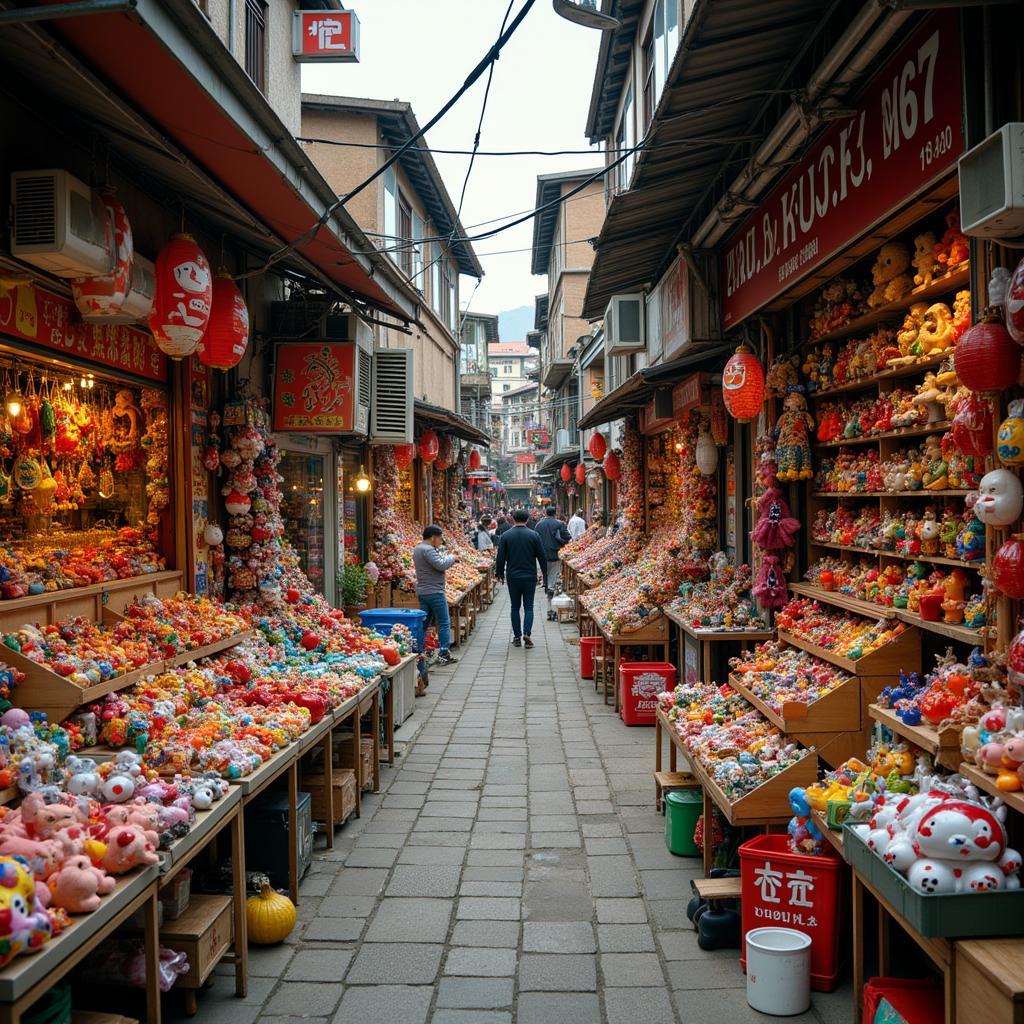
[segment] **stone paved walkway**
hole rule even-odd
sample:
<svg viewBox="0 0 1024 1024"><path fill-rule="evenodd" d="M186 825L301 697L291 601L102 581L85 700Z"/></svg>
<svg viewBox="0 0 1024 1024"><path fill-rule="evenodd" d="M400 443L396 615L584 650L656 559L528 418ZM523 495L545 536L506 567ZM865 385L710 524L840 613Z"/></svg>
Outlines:
<svg viewBox="0 0 1024 1024"><path fill-rule="evenodd" d="M737 951L702 952L684 914L698 861L673 857L665 848L662 818L652 810L652 729L627 729L579 675L575 628L546 623L539 594L534 651L510 648L507 595L501 591L460 656L458 667L434 671L428 696L417 701L417 713L427 716L422 730L395 769L385 771L382 793L365 799L363 816L338 832L334 852L319 850L302 888L298 927L284 946L251 952L250 996L241 1002L232 996L229 977L220 976L199 1002L203 1024L285 1024L297 1020L353 1024L635 1024L772 1021L748 1008ZM845 1024L853 1019L849 990L816 998L812 1013L795 1020L818 1024Z"/></svg>

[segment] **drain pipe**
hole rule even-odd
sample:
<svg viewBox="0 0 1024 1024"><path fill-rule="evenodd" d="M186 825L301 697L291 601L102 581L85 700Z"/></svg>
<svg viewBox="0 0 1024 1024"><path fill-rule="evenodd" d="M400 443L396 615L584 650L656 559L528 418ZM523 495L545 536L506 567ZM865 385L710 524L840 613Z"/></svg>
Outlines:
<svg viewBox="0 0 1024 1024"><path fill-rule="evenodd" d="M809 136L812 129L805 112L825 91L849 85L859 77L910 16L910 11L889 12L877 26L865 44L858 49L858 45L879 19L880 9L878 0L872 0L863 7L847 30L809 79L801 103L792 104L729 189L728 196L754 200L776 175L776 165L789 159ZM721 218L725 201L721 201L692 236L694 247L712 248L733 225Z"/></svg>

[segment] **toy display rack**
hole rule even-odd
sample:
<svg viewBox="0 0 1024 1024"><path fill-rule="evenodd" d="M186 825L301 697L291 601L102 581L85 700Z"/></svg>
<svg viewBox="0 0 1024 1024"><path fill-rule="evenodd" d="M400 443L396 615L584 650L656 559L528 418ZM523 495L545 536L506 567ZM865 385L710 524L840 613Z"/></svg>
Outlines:
<svg viewBox="0 0 1024 1024"><path fill-rule="evenodd" d="M774 635L774 630L766 629L728 629L718 630L697 628L692 626L687 618L679 612L666 608L663 613L677 628L677 649L680 653L680 664L685 674L684 643L684 633L699 644L700 656L698 668L698 679L705 680L712 678L712 649L715 644L723 644L738 643L740 649L743 653L750 649L751 644L772 639Z"/></svg>
<svg viewBox="0 0 1024 1024"><path fill-rule="evenodd" d="M931 754L937 765L952 771L958 770L961 761L960 744L960 729L954 726L938 728L926 722L916 725L909 725L903 722L894 711L875 704L871 704L868 709L871 718L902 738Z"/></svg>
<svg viewBox="0 0 1024 1024"><path fill-rule="evenodd" d="M583 599L578 619L581 636L602 636L602 656L611 661L610 675L606 672L603 698L605 704L609 703L609 681L614 692L613 701L616 714L620 709L619 670L624 650L629 647L645 647L654 661L655 651L660 651L662 660L668 662L670 648L669 621L663 613L659 613L649 622L639 629L631 632L614 634L601 627L587 608Z"/></svg>

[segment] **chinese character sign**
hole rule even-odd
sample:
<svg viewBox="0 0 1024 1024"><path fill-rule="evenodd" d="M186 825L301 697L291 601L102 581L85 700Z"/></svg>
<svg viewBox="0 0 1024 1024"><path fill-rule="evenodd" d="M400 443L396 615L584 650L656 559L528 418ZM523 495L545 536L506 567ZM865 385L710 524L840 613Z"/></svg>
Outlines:
<svg viewBox="0 0 1024 1024"><path fill-rule="evenodd" d="M359 19L353 11L299 11L293 14L293 56L297 62L359 62Z"/></svg>
<svg viewBox="0 0 1024 1024"><path fill-rule="evenodd" d="M281 343L276 350L274 405L274 429L280 431L329 432L349 432L354 430L355 394L354 374L355 347L352 343L318 342L314 343Z"/></svg>

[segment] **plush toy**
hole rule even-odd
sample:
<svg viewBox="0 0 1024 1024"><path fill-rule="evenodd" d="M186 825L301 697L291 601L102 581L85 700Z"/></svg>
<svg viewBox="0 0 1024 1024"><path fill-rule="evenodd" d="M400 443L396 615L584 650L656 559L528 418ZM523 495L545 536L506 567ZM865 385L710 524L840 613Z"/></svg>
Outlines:
<svg viewBox="0 0 1024 1024"><path fill-rule="evenodd" d="M786 482L813 478L813 472L809 439L815 425L813 417L807 410L806 400L801 394L793 392L784 399L784 410L776 424L778 467L778 479Z"/></svg>
<svg viewBox="0 0 1024 1024"><path fill-rule="evenodd" d="M908 271L911 266L911 256L909 248L900 242L889 242L882 246L872 268L872 279L874 289L868 298L868 306L873 309L899 300L913 289L913 280Z"/></svg>
<svg viewBox="0 0 1024 1024"><path fill-rule="evenodd" d="M762 482L766 489L758 500L759 519L751 535L753 541L763 551L771 551L794 547L796 533L800 530L800 522L791 515L788 505L780 489L776 485L775 464L766 460L761 467Z"/></svg>
<svg viewBox="0 0 1024 1024"><path fill-rule="evenodd" d="M757 582L753 589L753 594L762 608L769 609L777 609L786 605L788 598L788 590L785 575L779 558L773 554L767 554L762 560Z"/></svg>
<svg viewBox="0 0 1024 1024"><path fill-rule="evenodd" d="M800 359L798 355L789 356L781 355L776 358L768 370L765 381L767 394L780 397L786 394L792 389L799 386L799 371Z"/></svg>
<svg viewBox="0 0 1024 1024"><path fill-rule="evenodd" d="M88 856L78 855L67 858L61 866L59 871L50 877L47 882L53 905L72 913L91 913L100 907L102 896L114 891L116 880L105 872L93 865Z"/></svg>
<svg viewBox="0 0 1024 1024"><path fill-rule="evenodd" d="M0 921L3 925L0 929L0 966L7 965L16 955L36 952L52 937L54 929L51 918L39 901L36 886L26 864L19 857L0 857Z"/></svg>
<svg viewBox="0 0 1024 1024"><path fill-rule="evenodd" d="M915 345L917 355L928 356L945 351L953 346L956 340L953 325L953 313L946 304L940 302L929 306L925 312Z"/></svg>
<svg viewBox="0 0 1024 1024"><path fill-rule="evenodd" d="M914 237L914 251L913 264L915 271L913 280L915 286L927 286L932 283L937 263L935 249L937 240L933 232L925 232Z"/></svg>
<svg viewBox="0 0 1024 1024"><path fill-rule="evenodd" d="M788 797L794 816L790 821L788 826L789 848L792 853L810 855L822 855L825 851L826 846L824 837L812 818L806 788L796 787L790 790Z"/></svg>
<svg viewBox="0 0 1024 1024"><path fill-rule="evenodd" d="M106 838L107 848L100 865L109 873L116 875L124 874L140 865L146 866L158 863L159 859L153 844L148 841L144 832L136 826L122 825L111 829Z"/></svg>
<svg viewBox="0 0 1024 1024"><path fill-rule="evenodd" d="M960 212L958 207L954 207L946 215L947 228L935 249L936 261L944 273L957 266L969 257L969 242L960 229Z"/></svg>

